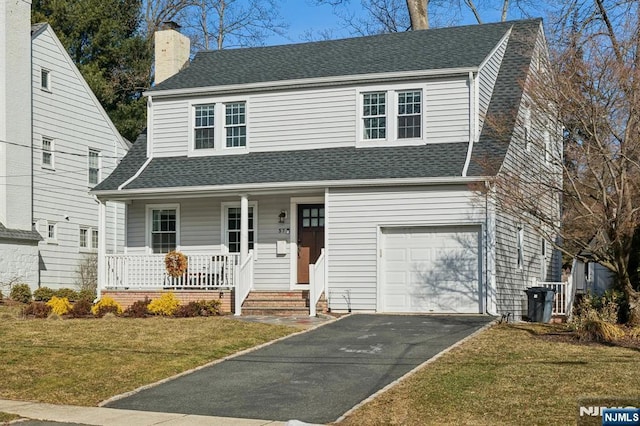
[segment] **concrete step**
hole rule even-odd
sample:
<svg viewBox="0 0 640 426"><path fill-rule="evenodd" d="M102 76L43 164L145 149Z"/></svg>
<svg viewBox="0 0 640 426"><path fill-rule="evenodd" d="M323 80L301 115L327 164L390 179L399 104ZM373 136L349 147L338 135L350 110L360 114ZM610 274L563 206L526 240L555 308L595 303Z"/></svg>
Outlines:
<svg viewBox="0 0 640 426"><path fill-rule="evenodd" d="M309 316L309 309L305 307L304 308L282 307L248 307L242 306L242 315L257 315L280 316Z"/></svg>

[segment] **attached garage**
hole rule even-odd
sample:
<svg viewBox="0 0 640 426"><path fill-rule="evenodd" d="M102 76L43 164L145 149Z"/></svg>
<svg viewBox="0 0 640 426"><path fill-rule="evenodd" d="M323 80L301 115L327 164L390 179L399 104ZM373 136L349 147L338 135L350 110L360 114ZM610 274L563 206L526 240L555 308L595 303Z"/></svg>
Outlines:
<svg viewBox="0 0 640 426"><path fill-rule="evenodd" d="M382 228L381 233L380 309L384 312L456 313L482 313L481 266L481 228L477 226L460 226L432 227L404 227Z"/></svg>

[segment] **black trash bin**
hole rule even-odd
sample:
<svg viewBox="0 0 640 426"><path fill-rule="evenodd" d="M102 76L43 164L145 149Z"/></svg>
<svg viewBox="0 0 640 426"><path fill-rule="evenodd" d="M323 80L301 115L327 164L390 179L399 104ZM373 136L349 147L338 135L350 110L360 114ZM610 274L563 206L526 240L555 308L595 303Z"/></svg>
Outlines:
<svg viewBox="0 0 640 426"><path fill-rule="evenodd" d="M555 291L556 290L544 287L532 287L525 290L528 297L528 308L527 315L530 322L536 322L547 323L551 320Z"/></svg>

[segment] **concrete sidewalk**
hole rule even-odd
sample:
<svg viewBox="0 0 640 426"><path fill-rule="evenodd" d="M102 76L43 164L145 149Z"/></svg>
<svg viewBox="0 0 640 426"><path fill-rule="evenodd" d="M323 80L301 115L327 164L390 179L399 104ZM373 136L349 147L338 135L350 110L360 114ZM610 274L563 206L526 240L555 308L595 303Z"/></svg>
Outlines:
<svg viewBox="0 0 640 426"><path fill-rule="evenodd" d="M137 426L157 425L162 424L163 426L202 425L231 426L259 426L263 425L276 426L282 426L288 424L284 422L253 419L245 419L171 413L150 412L98 407L70 406L0 399L0 412L14 414L30 419L82 425Z"/></svg>

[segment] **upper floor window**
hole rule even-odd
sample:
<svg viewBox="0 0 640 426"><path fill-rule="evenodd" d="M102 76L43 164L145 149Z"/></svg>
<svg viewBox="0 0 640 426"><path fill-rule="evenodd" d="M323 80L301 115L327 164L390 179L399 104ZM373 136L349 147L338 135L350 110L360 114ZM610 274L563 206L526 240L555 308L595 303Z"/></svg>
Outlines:
<svg viewBox="0 0 640 426"><path fill-rule="evenodd" d="M413 138L417 138L421 137L421 91L404 91L398 93L398 139Z"/></svg>
<svg viewBox="0 0 640 426"><path fill-rule="evenodd" d="M245 102L240 102L238 103L230 103L225 105L225 117L226 139L226 147L246 147L246 121Z"/></svg>
<svg viewBox="0 0 640 426"><path fill-rule="evenodd" d="M424 97L422 88L408 87L395 90L379 90L360 93L360 130L359 145L364 146L379 146L382 141L396 142L400 144L424 144L423 133L423 125Z"/></svg>
<svg viewBox="0 0 640 426"><path fill-rule="evenodd" d="M42 136L42 142L41 163L42 167L54 169L54 143L53 139Z"/></svg>
<svg viewBox="0 0 640 426"><path fill-rule="evenodd" d="M100 152L97 150L89 149L88 158L88 183L91 185L95 185L99 183L100 177Z"/></svg>
<svg viewBox="0 0 640 426"><path fill-rule="evenodd" d="M195 142L194 149L207 149L214 148L215 132L215 104L211 104L207 105L199 105L195 106L195 121L194 140Z"/></svg>
<svg viewBox="0 0 640 426"><path fill-rule="evenodd" d="M378 92L376 93L365 93L363 96L363 121L364 139L386 139L386 92Z"/></svg>
<svg viewBox="0 0 640 426"><path fill-rule="evenodd" d="M49 70L43 68L42 70L41 68L41 89L46 91L50 91L51 89L50 85L51 85L50 79L51 75Z"/></svg>
<svg viewBox="0 0 640 426"><path fill-rule="evenodd" d="M524 115L523 132L525 147L527 151L531 151L531 147L532 143L531 138L531 111L529 106L525 104L524 111Z"/></svg>

